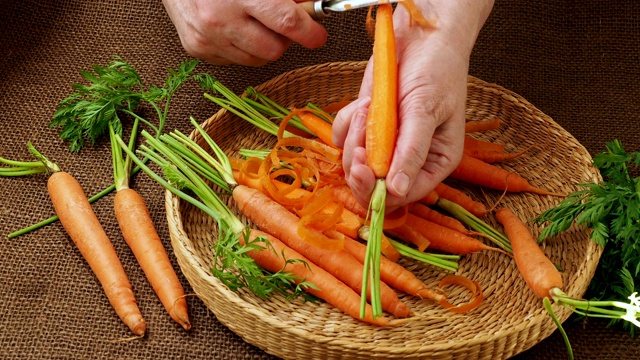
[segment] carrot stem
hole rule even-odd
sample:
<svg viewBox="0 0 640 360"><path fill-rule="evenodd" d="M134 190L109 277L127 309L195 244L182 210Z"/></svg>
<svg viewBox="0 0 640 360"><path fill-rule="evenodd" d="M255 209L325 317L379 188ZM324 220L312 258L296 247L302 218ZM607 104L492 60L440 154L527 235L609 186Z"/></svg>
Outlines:
<svg viewBox="0 0 640 360"><path fill-rule="evenodd" d="M361 317L364 317L368 292L370 289L371 307L374 318L378 316L382 315L382 306L380 300L380 262L383 227L385 211L386 191L386 181L383 179L378 179L374 188L370 204L369 214L370 212L369 238L367 242L367 250L364 265L363 281L361 299Z"/></svg>
<svg viewBox="0 0 640 360"><path fill-rule="evenodd" d="M468 211L458 204L443 198L439 198L437 201L437 205L459 220L463 223L477 231L485 235L485 237L504 250L510 253L513 253L509 239L503 234Z"/></svg>
<svg viewBox="0 0 640 360"><path fill-rule="evenodd" d="M551 305L551 300L546 296L543 300L543 304L545 308L556 325L562 336L564 341L567 348L568 356L570 360L574 359L573 351L569 341L568 336L563 328L561 323L555 314Z"/></svg>

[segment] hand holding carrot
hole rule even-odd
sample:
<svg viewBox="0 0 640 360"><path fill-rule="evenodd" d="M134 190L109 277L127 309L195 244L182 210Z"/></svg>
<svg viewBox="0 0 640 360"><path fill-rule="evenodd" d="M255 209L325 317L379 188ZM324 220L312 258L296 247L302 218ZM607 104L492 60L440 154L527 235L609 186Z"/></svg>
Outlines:
<svg viewBox="0 0 640 360"><path fill-rule="evenodd" d="M399 80L398 129L397 140L387 180L388 193L387 207L391 209L422 198L450 173L456 166L462 154L464 138L464 117L469 56L477 35L490 11L493 1L468 1L460 2L415 0L416 4L428 18L437 17L435 28L410 27L409 15L402 5L397 8L394 15L397 45ZM371 169L366 165L364 143L364 122L368 109L367 99L371 93L372 68L370 62L363 79L358 100L341 110L334 121L334 143L344 149L343 164L347 181L362 204L367 204L375 183L375 177Z"/></svg>

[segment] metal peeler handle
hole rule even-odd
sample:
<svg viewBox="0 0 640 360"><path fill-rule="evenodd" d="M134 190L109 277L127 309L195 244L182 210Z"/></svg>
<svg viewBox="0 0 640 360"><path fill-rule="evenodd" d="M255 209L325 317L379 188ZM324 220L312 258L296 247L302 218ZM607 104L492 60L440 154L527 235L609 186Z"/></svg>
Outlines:
<svg viewBox="0 0 640 360"><path fill-rule="evenodd" d="M322 6L322 0L317 0L315 1L307 1L298 3L298 5L302 7L313 19L317 21L322 20L327 17L330 13L325 12Z"/></svg>

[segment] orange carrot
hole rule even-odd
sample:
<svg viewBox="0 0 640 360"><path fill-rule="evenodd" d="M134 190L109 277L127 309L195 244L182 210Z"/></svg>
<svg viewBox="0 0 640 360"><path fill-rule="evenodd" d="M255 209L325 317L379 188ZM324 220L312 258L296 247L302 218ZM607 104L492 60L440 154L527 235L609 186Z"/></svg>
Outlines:
<svg viewBox="0 0 640 360"><path fill-rule="evenodd" d="M488 211L485 205L479 202L474 200L463 192L459 190L447 185L443 183L440 183L436 186L435 191L439 197L446 199L459 205L476 216L481 217L485 215ZM428 205L432 205L431 203L425 202Z"/></svg>
<svg viewBox="0 0 640 360"><path fill-rule="evenodd" d="M445 215L422 204L417 202L410 204L409 212L419 217L432 222L449 228L460 232L469 236L471 232L458 220L452 217Z"/></svg>
<svg viewBox="0 0 640 360"><path fill-rule="evenodd" d="M156 230L144 200L135 190L127 188L117 190L114 202L115 215L124 238L131 249L151 285L170 316L186 330L192 328L189 319L187 305L183 288L175 272L162 242Z"/></svg>
<svg viewBox="0 0 640 360"><path fill-rule="evenodd" d="M550 292L553 288L563 289L563 281L561 275L553 263L548 259L527 227L512 211L507 208L501 208L496 211L495 215L498 222L502 224L513 248L513 255L517 266L521 275L527 284L538 297L552 299Z"/></svg>
<svg viewBox="0 0 640 360"><path fill-rule="evenodd" d="M430 243L428 248L441 250L451 254L464 255L484 250L501 251L500 249L489 246L478 240L462 233L426 220L409 213L407 220L407 225L413 228L423 235Z"/></svg>
<svg viewBox="0 0 640 360"><path fill-rule="evenodd" d="M491 164L510 160L514 159L520 156L530 149L530 147L517 152L503 152L480 150L464 150L464 153L474 158Z"/></svg>
<svg viewBox="0 0 640 360"><path fill-rule="evenodd" d="M336 230L351 238L357 238L358 229L364 224L364 219L358 215L345 208L340 215L340 219L336 224ZM259 179L250 177L243 173L237 170L233 171L234 178L238 183L260 191L264 193L262 185ZM295 198L305 196L310 196L311 193L307 190L298 187L286 195ZM336 203L330 203L319 211L324 214L332 214L336 209ZM289 185L288 184L275 180L273 182L277 187L281 189Z"/></svg>
<svg viewBox="0 0 640 360"><path fill-rule="evenodd" d="M301 109L297 113L297 115L303 125L304 125L312 132L321 140L328 145L336 149L336 145L333 143L332 136L332 125L318 116L311 112Z"/></svg>
<svg viewBox="0 0 640 360"><path fill-rule="evenodd" d="M377 7L375 27L375 37L372 56L373 64L373 84L365 131L365 143L367 163L372 169L377 179L385 178L389 170L395 146L397 131L398 77L397 60L395 38L393 26L393 8L391 4L382 4Z"/></svg>
<svg viewBox="0 0 640 360"><path fill-rule="evenodd" d="M80 184L70 174L60 171L55 171L48 180L48 190L52 203L61 223L83 256L102 285L106 295L117 314L136 336L143 336L146 330L146 326L139 309L130 283L112 244L94 212Z"/></svg>
<svg viewBox="0 0 640 360"><path fill-rule="evenodd" d="M436 204L439 197L438 193L434 190L432 190L419 201L427 205L434 205Z"/></svg>
<svg viewBox="0 0 640 360"><path fill-rule="evenodd" d="M478 150L489 151L504 152L505 150L504 145L474 138L466 134L464 142L464 148L463 146L464 151L480 151Z"/></svg>
<svg viewBox="0 0 640 360"><path fill-rule="evenodd" d="M429 247L430 241L420 232L416 229L405 222L402 226L390 229L386 229L385 232L389 235L405 242L411 244L415 245L419 251L423 251Z"/></svg>
<svg viewBox="0 0 640 360"><path fill-rule="evenodd" d="M449 176L455 179L471 183L493 189L514 192L529 192L542 195L561 196L565 196L560 194L555 193L533 186L525 179L517 174L505 170L501 168L474 158L464 153L462 159L458 166Z"/></svg>
<svg viewBox="0 0 640 360"><path fill-rule="evenodd" d="M499 128L500 124L500 119L496 116L487 119L476 121L472 121L466 122L465 127L465 133L475 132L479 132L491 130Z"/></svg>
<svg viewBox="0 0 640 360"><path fill-rule="evenodd" d="M446 297L442 294L431 289L418 278L413 273L402 266L385 258L381 258L381 280L390 286L400 291L422 298L426 298L439 301ZM358 260L363 263L366 255L366 246L352 239L345 240L345 249Z"/></svg>
<svg viewBox="0 0 640 360"><path fill-rule="evenodd" d="M360 296L352 289L329 273L286 245L281 241L267 233L258 230L252 229L250 233L250 240L254 241L257 237L263 237L269 241L268 245L263 241L257 241L253 243L264 248L260 250L256 249L250 250L247 254L261 267L272 272L282 271L296 275L298 279L297 283L304 281L311 283L318 288L306 287L304 290L320 298L354 318L374 325L385 326L390 325L389 319L382 317L373 318L370 306L367 308L365 318L359 318L359 312ZM302 261L303 262L286 262L294 259ZM242 235L239 241L244 242Z"/></svg>
<svg viewBox="0 0 640 360"><path fill-rule="evenodd" d="M348 286L357 291L362 291L363 265L345 250L332 251L316 247L302 240L298 234L297 230L300 219L294 214L259 191L239 184L233 191L233 197L242 213L264 231L279 239L317 265L323 268L342 281ZM381 284L381 298L383 309L397 317L408 317L411 313L410 309L398 299L397 294L385 284Z"/></svg>

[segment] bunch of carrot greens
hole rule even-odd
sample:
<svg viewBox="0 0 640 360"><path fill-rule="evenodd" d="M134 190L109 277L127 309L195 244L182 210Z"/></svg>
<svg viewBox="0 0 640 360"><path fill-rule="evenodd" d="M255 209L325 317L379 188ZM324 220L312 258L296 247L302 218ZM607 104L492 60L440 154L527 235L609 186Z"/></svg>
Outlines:
<svg viewBox="0 0 640 360"><path fill-rule="evenodd" d="M603 178L602 182L577 184L582 188L572 193L555 207L543 212L536 220L547 225L540 235L540 240L548 238L567 230L574 224L591 229L591 239L604 248L598 267L589 285L587 294L593 299L585 309L576 312L584 315L610 318L612 323L618 323L621 319L628 320L622 324L633 336L636 326L640 327L638 320L638 299L636 294L640 288L640 187L640 152L627 152L619 140L606 143L606 149L594 156L593 163L599 170ZM598 311L594 306L609 306L625 305L618 310L608 311ZM637 306L631 309L625 300L629 300ZM576 304L566 301L568 305L578 308Z"/></svg>

